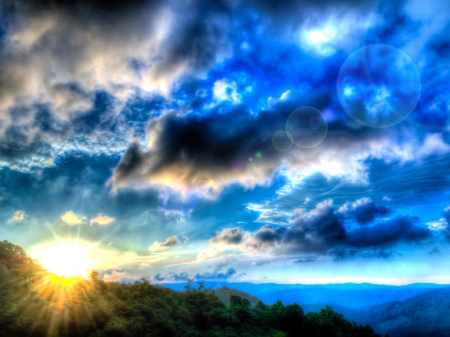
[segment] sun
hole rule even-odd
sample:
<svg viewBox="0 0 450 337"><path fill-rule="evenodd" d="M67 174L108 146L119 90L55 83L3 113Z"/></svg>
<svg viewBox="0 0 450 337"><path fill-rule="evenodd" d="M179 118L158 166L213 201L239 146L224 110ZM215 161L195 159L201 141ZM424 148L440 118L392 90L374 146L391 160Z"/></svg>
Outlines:
<svg viewBox="0 0 450 337"><path fill-rule="evenodd" d="M62 242L53 243L45 244L33 247L30 250L30 256L37 259L38 263L42 265L42 267L50 272L60 276L68 277L81 277L86 278L93 263L88 257L88 250L76 242L70 242L66 243Z"/></svg>

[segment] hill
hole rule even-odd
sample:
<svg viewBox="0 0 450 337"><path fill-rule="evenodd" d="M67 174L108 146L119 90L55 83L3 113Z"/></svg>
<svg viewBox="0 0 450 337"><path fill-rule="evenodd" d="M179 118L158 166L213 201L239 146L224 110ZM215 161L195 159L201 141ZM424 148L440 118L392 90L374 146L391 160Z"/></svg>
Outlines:
<svg viewBox="0 0 450 337"><path fill-rule="evenodd" d="M365 321L370 323L378 333L389 333L390 336L397 337L413 337L417 336L426 337L445 337L450 336L450 287L431 291L400 302L392 302L381 305L375 306L367 310Z"/></svg>
<svg viewBox="0 0 450 337"><path fill-rule="evenodd" d="M374 306L366 310L354 309L336 305L330 306L334 311L343 315L350 321L363 325L368 324L378 333L382 335L387 334L392 337L446 337L450 336L450 286L442 289L433 290L403 301L396 301ZM305 313L319 311L327 306L324 304L307 304L302 306Z"/></svg>
<svg viewBox="0 0 450 337"><path fill-rule="evenodd" d="M231 296L236 296L247 299L251 304L252 306L256 305L256 303L261 300L255 296L239 290L229 288L226 286L221 286L223 287L214 290L214 294L223 302L227 305L229 305Z"/></svg>

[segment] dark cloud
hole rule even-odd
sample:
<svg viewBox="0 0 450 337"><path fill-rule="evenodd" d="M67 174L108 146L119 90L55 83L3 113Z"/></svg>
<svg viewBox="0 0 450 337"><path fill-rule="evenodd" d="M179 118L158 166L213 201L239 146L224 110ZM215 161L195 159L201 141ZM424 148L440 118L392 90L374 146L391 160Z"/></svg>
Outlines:
<svg viewBox="0 0 450 337"><path fill-rule="evenodd" d="M313 149L302 149L294 147L286 153L277 151L272 144L272 138L277 131L285 129L287 116L296 108L309 105L319 108L325 108L331 97L331 91L307 88L308 95L303 95L275 103L269 110L264 110L256 114L243 105L230 107L218 107L204 114L188 113L179 110L166 113L150 121L147 129L148 149L143 149L134 142L124 154L123 159L115 170L112 179L116 188L131 185L153 184L157 185L178 184L195 188L196 182L205 180L214 182L212 189L219 192L223 186L236 181L246 186L254 186L268 181L283 162L295 169L300 169L309 166L319 165L329 151L337 151L336 160L344 162L351 158L359 148L365 148L375 141L386 141L395 133L360 127L365 131L353 131L353 121L334 121L323 144ZM241 162L237 167L232 165L237 162Z"/></svg>
<svg viewBox="0 0 450 337"><path fill-rule="evenodd" d="M397 256L402 255L398 253L381 248L377 249L363 250L359 250L352 248L351 249L340 247L336 247L328 252L329 255L333 257L337 261L355 258L382 259L388 259Z"/></svg>
<svg viewBox="0 0 450 337"><path fill-rule="evenodd" d="M417 225L418 218L404 215L399 215L394 218L377 224L373 226L357 228L350 232L346 242L351 246L360 248L367 247L390 246L400 242L404 242L408 243L413 242L417 242L429 238L431 235L430 231L426 228Z"/></svg>
<svg viewBox="0 0 450 337"><path fill-rule="evenodd" d="M252 238L247 244L246 249L251 252L257 252L269 250L277 246L282 242L283 236L285 232L285 228L280 226L281 227L274 227L269 225L265 225L259 230L255 234Z"/></svg>
<svg viewBox="0 0 450 337"><path fill-rule="evenodd" d="M390 209L384 206L380 205L376 206L374 202L370 201L370 202L362 204L354 208L353 210L356 221L362 224L365 224L373 221L377 217L387 215L391 213Z"/></svg>
<svg viewBox="0 0 450 337"><path fill-rule="evenodd" d="M150 251L155 251L168 249L178 244L180 244L180 242L177 237L177 235L175 235L173 236L168 238L163 242L161 242L155 241L149 248Z"/></svg>
<svg viewBox="0 0 450 337"><path fill-rule="evenodd" d="M141 150L138 146L132 145L124 154L123 158L115 170L113 180L115 185L120 187L130 182L144 180L162 183L166 178L187 185L199 180L213 180L219 183L223 179L233 180L241 177L245 178L245 173L251 170L252 165L256 171L261 165L248 163L248 158L254 156L255 152L264 150L264 155L260 162L265 164L262 170L272 172L278 167L280 154L271 146L271 140L278 127L282 127L283 121L270 113L263 113L259 115L251 115L247 109L243 107L234 109L226 114L214 113L205 116L193 115L186 116L175 113L166 114L161 117L150 122L147 132L151 139L151 147L146 151ZM232 164L237 161L244 163L242 171L236 172L232 170Z"/></svg>
<svg viewBox="0 0 450 337"><path fill-rule="evenodd" d="M225 280L236 275L236 270L233 268L228 268L226 272L221 272L217 268L215 271L211 272L198 273L192 276L185 272L177 273L169 273L165 275L160 274L154 275L154 279L159 282L180 282L190 280L188 279L195 280Z"/></svg>
<svg viewBox="0 0 450 337"><path fill-rule="evenodd" d="M220 279L227 279L235 275L236 275L236 271L234 268L230 268L225 272L220 272L216 270L217 271L211 272L199 273L195 275L195 279L197 280L201 280Z"/></svg>
<svg viewBox="0 0 450 337"><path fill-rule="evenodd" d="M171 247L175 245L180 243L176 235L173 236L168 238L162 243L160 243L160 246L163 247Z"/></svg>
<svg viewBox="0 0 450 337"><path fill-rule="evenodd" d="M422 241L432 237L429 229L418 224L418 218L404 215L398 215L393 218L362 227L358 226L344 226L344 217L341 212L335 212L330 199L316 205L316 208L308 212L303 209L296 210L289 226L274 227L266 224L246 242L246 250L251 253L269 251L276 255L288 255L300 253L327 253L338 259L356 256L386 258L395 254L385 249L400 243L412 243Z"/></svg>
<svg viewBox="0 0 450 337"><path fill-rule="evenodd" d="M260 212L261 221L279 223L281 219L287 225L291 213L297 208L304 208L308 210L314 208L315 204L331 197L337 208L343 207L351 220L355 218L352 208L353 201L363 199L370 195L373 204L367 205L369 214L361 213L360 219L369 219L373 217L377 218L392 214L393 210L420 205L445 203L449 197L447 187L450 183L450 155L446 154L439 155L433 154L419 161L411 161L403 162L399 160L388 161L370 157L364 161L364 166L367 171L367 183L363 184L359 181L350 181L347 176L337 176L327 177L324 173L318 172L304 178L297 184L283 188L283 192L273 199L250 209Z"/></svg>
<svg viewBox="0 0 450 337"><path fill-rule="evenodd" d="M237 227L235 228L223 229L222 232L218 233L215 237L209 240L210 245L237 245L241 244L244 238L244 234L245 234L242 228Z"/></svg>
<svg viewBox="0 0 450 337"><path fill-rule="evenodd" d="M24 127L10 126L5 131L0 139L0 166L8 166L16 170L25 172L30 171L35 168L48 167L53 166L55 157L50 144L49 144L41 139L41 135L33 132L30 135L30 128Z"/></svg>
<svg viewBox="0 0 450 337"><path fill-rule="evenodd" d="M343 224L343 218L338 214L334 212L331 201L329 200L318 204L316 208L309 214L304 210L297 210L294 215L294 219L291 221L291 225L286 231L283 238L283 244L279 247L280 253L313 252L324 252L336 245L346 240L347 236L346 230Z"/></svg>
<svg viewBox="0 0 450 337"><path fill-rule="evenodd" d="M187 273L183 272L181 273L170 273L166 275L158 274L155 275L154 278L156 281L161 282L177 282L186 281L189 279L189 275Z"/></svg>
<svg viewBox="0 0 450 337"><path fill-rule="evenodd" d="M357 200L352 203L346 203L339 211L344 214L355 219L359 223L364 225L373 221L377 218L383 216L388 215L393 212L385 205L377 205L369 198L365 197Z"/></svg>

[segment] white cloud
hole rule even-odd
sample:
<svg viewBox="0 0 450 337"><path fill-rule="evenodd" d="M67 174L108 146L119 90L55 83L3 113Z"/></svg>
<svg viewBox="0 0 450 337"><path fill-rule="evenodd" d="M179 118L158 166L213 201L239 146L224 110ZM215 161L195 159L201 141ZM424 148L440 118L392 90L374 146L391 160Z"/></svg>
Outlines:
<svg viewBox="0 0 450 337"><path fill-rule="evenodd" d="M69 211L62 215L61 218L66 224L71 225L75 225L80 224L87 219L86 218L84 215L83 217L79 216L72 211Z"/></svg>
<svg viewBox="0 0 450 337"><path fill-rule="evenodd" d="M219 102L230 102L234 104L237 104L241 102L241 96L237 90L237 86L236 82L226 80L226 79L215 81L213 89L213 95L215 99Z"/></svg>
<svg viewBox="0 0 450 337"><path fill-rule="evenodd" d="M91 226L95 223L102 226L107 225L115 221L115 218L110 217L106 215L100 214L90 220L90 226Z"/></svg>
<svg viewBox="0 0 450 337"><path fill-rule="evenodd" d="M25 212L22 210L16 210L13 215L12 218L13 221L20 222L24 220L25 216Z"/></svg>

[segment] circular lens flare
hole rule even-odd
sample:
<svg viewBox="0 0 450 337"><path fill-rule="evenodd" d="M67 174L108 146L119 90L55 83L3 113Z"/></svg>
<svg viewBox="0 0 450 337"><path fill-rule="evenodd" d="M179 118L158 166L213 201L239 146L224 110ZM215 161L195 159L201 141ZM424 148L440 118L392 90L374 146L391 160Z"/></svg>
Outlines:
<svg viewBox="0 0 450 337"><path fill-rule="evenodd" d="M372 44L359 49L349 56L340 69L337 82L337 91L339 99L344 109L351 118L363 125L375 128L383 128L395 125L407 118L417 105L421 90L421 81L419 72L415 64L407 54L392 46L381 44Z"/></svg>
<svg viewBox="0 0 450 337"><path fill-rule="evenodd" d="M243 163L239 161L235 161L232 165L232 170L235 172L239 172L243 171L244 167L244 164Z"/></svg>
<svg viewBox="0 0 450 337"><path fill-rule="evenodd" d="M212 181L209 182L205 180L200 180L196 182L195 186L198 193L203 194L207 193L210 188L212 184Z"/></svg>
<svg viewBox="0 0 450 337"><path fill-rule="evenodd" d="M305 106L306 107L301 107L293 111L288 118L286 124L286 132L290 134L293 139L293 143L300 148L312 148L318 146L326 137L328 130L328 124L321 111L313 107Z"/></svg>
<svg viewBox="0 0 450 337"><path fill-rule="evenodd" d="M292 135L288 132L283 130L279 131L277 131L274 135L272 139L272 143L275 149L281 152L283 152L287 151L291 148L293 143L293 139Z"/></svg>

